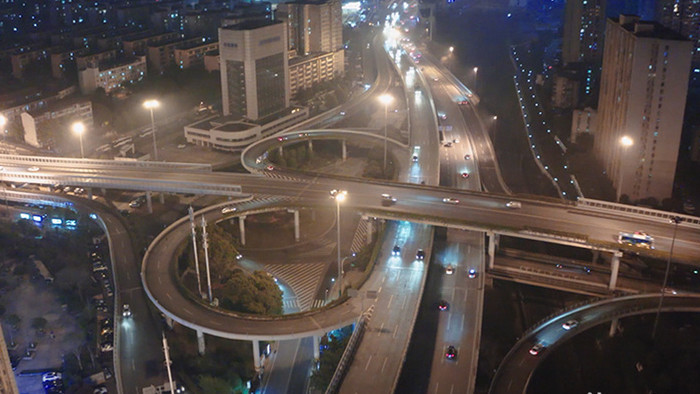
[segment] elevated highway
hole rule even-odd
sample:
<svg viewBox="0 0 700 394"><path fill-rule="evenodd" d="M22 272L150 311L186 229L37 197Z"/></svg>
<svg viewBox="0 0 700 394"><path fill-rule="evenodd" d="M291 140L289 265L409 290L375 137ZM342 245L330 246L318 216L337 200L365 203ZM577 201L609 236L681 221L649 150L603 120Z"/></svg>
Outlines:
<svg viewBox="0 0 700 394"><path fill-rule="evenodd" d="M493 394L503 394L526 393L529 382L536 368L548 354L555 350L557 346L585 330L612 320L631 316L654 313L658 310L660 294L647 294L609 299L582 306L548 319L526 332L506 356L499 367L492 381L489 392ZM665 295L662 311L667 312L700 312L700 294L679 294L677 295ZM562 323L573 319L579 322L579 326L568 331L562 328ZM529 349L540 342L545 348L538 356L534 356L529 353Z"/></svg>

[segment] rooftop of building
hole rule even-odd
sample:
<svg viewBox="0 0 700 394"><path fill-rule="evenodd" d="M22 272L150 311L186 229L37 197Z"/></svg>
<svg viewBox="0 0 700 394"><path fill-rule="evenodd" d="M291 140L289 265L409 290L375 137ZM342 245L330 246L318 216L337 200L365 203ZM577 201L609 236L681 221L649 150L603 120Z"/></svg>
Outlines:
<svg viewBox="0 0 700 394"><path fill-rule="evenodd" d="M233 30L237 30L241 31L244 30L252 30L283 23L280 21L275 21L263 19L253 19L251 20L247 20L240 23L235 24L231 25L223 26L222 29Z"/></svg>
<svg viewBox="0 0 700 394"><path fill-rule="evenodd" d="M228 132L239 132L248 130L253 128L257 126L256 124L250 123L243 120L238 121L224 124L215 128L215 130L223 131Z"/></svg>
<svg viewBox="0 0 700 394"><path fill-rule="evenodd" d="M218 46L218 41L199 39L201 40L197 41L188 42L178 47L177 49L184 50L210 45L214 44Z"/></svg>
<svg viewBox="0 0 700 394"><path fill-rule="evenodd" d="M295 65L316 58L326 56L332 56L334 52L314 52L301 56L296 56L290 59L289 61L289 65Z"/></svg>
<svg viewBox="0 0 700 394"><path fill-rule="evenodd" d="M175 44L179 44L183 47L191 44L195 44L195 46L203 44L203 37L183 38L178 37L176 38L169 39L148 45L149 48L156 48ZM180 46L177 48L181 48Z"/></svg>
<svg viewBox="0 0 700 394"><path fill-rule="evenodd" d="M77 104L88 103L92 101L79 94L73 94L63 99L53 102L48 105L28 112L31 115L35 117L40 116L48 112L53 112L57 111L73 106Z"/></svg>
<svg viewBox="0 0 700 394"><path fill-rule="evenodd" d="M168 35L179 34L175 32L161 32L147 31L139 32L123 37L123 42L136 41L156 37Z"/></svg>
<svg viewBox="0 0 700 394"><path fill-rule="evenodd" d="M612 17L609 19L616 23L635 36L645 38L655 38L667 40L675 40L686 41L687 39L679 33L654 21L644 21L635 15L624 15L624 14L619 17Z"/></svg>
<svg viewBox="0 0 700 394"><path fill-rule="evenodd" d="M103 62L100 62L99 67L99 71L105 71L119 67L139 62L146 62L146 56L138 56L136 57L119 58Z"/></svg>
<svg viewBox="0 0 700 394"><path fill-rule="evenodd" d="M314 5L320 5L332 2L333 0L295 0L293 1L287 1L283 3L288 4L295 4Z"/></svg>

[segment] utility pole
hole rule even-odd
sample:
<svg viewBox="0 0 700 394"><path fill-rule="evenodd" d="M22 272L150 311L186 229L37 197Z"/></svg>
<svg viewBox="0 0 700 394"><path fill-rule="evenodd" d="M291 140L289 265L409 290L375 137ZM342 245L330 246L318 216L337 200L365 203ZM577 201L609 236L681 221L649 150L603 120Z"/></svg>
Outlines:
<svg viewBox="0 0 700 394"><path fill-rule="evenodd" d="M197 278L198 292L200 297L204 298L201 287L201 281L199 268L198 257L198 253L196 241L196 226L192 206L190 205L188 209L189 216L191 227L191 232L192 244L194 252L195 269Z"/></svg>
<svg viewBox="0 0 700 394"><path fill-rule="evenodd" d="M211 304L213 300L212 295L211 284L210 269L208 251L208 235L206 229L206 221L204 215L202 215L203 240L204 249L207 280L208 292L208 299Z"/></svg>

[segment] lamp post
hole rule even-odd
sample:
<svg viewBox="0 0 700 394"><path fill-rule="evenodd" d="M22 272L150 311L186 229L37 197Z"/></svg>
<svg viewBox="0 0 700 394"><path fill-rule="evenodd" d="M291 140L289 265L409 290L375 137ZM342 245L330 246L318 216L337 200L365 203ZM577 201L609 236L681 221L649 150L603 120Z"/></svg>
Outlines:
<svg viewBox="0 0 700 394"><path fill-rule="evenodd" d="M0 130L3 134L3 141L6 139L7 131L5 128L5 127L7 123L7 119L4 115L0 114Z"/></svg>
<svg viewBox="0 0 700 394"><path fill-rule="evenodd" d="M85 127L83 123L81 122L76 122L72 124L72 131L79 136L80 145L81 157L82 158L84 158L83 139L83 135L85 131Z"/></svg>
<svg viewBox="0 0 700 394"><path fill-rule="evenodd" d="M474 67L473 69L474 75L474 90L476 91L478 89L477 85L478 67Z"/></svg>
<svg viewBox="0 0 700 394"><path fill-rule="evenodd" d="M343 272L342 268L341 251L341 238L340 233L341 229L340 222L340 205L345 199L347 195L347 191L343 190L334 189L330 191L331 198L335 199L336 205L336 215L337 237L337 251L338 273L339 299L342 294L342 278Z"/></svg>
<svg viewBox="0 0 700 394"><path fill-rule="evenodd" d="M454 47L452 46L450 46L449 49L450 54L452 54L454 51Z"/></svg>
<svg viewBox="0 0 700 394"><path fill-rule="evenodd" d="M384 104L384 146L384 151L383 168L386 173L387 161L387 138L388 116L388 105L392 103L394 99L390 94L385 93L379 96L378 98L381 103Z"/></svg>
<svg viewBox="0 0 700 394"><path fill-rule="evenodd" d="M666 290L667 283L672 259L673 252L678 226L683 220L683 218L679 216L675 216L670 219L670 222L674 227L672 235L672 241L670 247L667 263L658 306L654 322L652 333L652 339L654 339L656 333L661 310Z"/></svg>
<svg viewBox="0 0 700 394"><path fill-rule="evenodd" d="M155 161L158 161L157 145L156 140L156 132L154 118L154 109L159 107L160 103L155 99L151 99L144 102L143 104L144 108L148 109L150 112L152 131L153 140L154 158Z"/></svg>
<svg viewBox="0 0 700 394"><path fill-rule="evenodd" d="M621 137L619 142L621 148L620 161L618 169L618 177L619 181L617 190L616 201L620 202L622 191L623 179L624 173L622 169L624 161L625 153L628 147L633 145L633 140L628 136Z"/></svg>

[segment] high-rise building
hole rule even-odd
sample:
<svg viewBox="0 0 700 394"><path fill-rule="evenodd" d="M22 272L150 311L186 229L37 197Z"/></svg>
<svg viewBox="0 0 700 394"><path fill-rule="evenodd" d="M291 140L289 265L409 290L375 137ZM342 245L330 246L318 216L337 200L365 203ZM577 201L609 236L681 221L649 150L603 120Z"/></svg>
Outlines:
<svg viewBox="0 0 700 394"><path fill-rule="evenodd" d="M692 63L700 66L700 1L696 0L658 0L657 4L658 8L657 13L659 22L665 26L680 33L682 35L694 43L692 51L693 56Z"/></svg>
<svg viewBox="0 0 700 394"><path fill-rule="evenodd" d="M221 76L223 111L225 115L253 120L266 117L289 107L289 74L287 44L287 30L283 23L272 21L255 20L219 28L219 49L221 65Z"/></svg>
<svg viewBox="0 0 700 394"><path fill-rule="evenodd" d="M567 0L565 10L565 18L563 28L562 59L565 64L577 62L595 63L599 63L602 55L605 24L605 16L606 0Z"/></svg>
<svg viewBox="0 0 700 394"><path fill-rule="evenodd" d="M19 394L19 393L11 363L1 325L0 328L0 393L7 394Z"/></svg>
<svg viewBox="0 0 700 394"><path fill-rule="evenodd" d="M288 44L290 51L296 51L297 55L302 56L314 52L333 52L338 50L343 46L342 31L342 8L340 0L323 0L321 1L298 1L279 4L277 8L277 17L286 21L289 33Z"/></svg>
<svg viewBox="0 0 700 394"><path fill-rule="evenodd" d="M622 15L618 18L609 18L607 24L598 109L598 128L594 143L595 152L601 160L619 195L626 194L631 200L652 197L660 200L671 197L687 92L692 42L685 40L682 36L658 23L641 21L637 16ZM631 139L632 146L626 147L619 142L624 135Z"/></svg>

